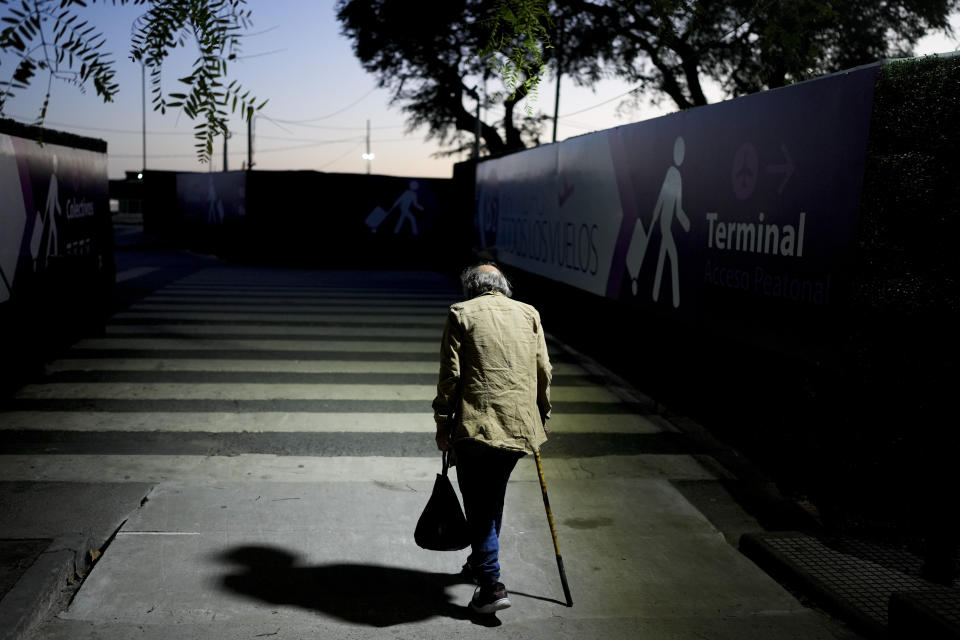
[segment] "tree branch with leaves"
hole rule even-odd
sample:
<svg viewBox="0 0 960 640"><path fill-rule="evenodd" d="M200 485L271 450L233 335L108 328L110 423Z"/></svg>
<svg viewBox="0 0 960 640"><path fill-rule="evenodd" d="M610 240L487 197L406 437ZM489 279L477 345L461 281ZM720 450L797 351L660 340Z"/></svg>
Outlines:
<svg viewBox="0 0 960 640"><path fill-rule="evenodd" d="M244 0L110 0L113 5L140 5L147 9L134 23L130 59L142 64L149 70L154 109L164 114L168 108L180 108L192 120L202 121L195 128L197 157L204 163L211 159L214 137L226 133L228 113L239 111L246 120L265 105L234 81L224 85L228 72L227 64L238 57L243 32L251 25L251 13ZM42 125L47 115L53 81L63 81L75 86L83 93L90 84L104 102L111 102L120 88L115 80L115 62L105 48L106 38L82 17L81 12L88 4L83 0L0 0L0 20L4 25L0 35L0 115L10 97L30 86L38 73L47 73L47 88L35 124ZM184 90L164 93L163 65L173 50L193 44L198 52L191 73L177 80Z"/></svg>
<svg viewBox="0 0 960 640"><path fill-rule="evenodd" d="M502 78L511 99L515 102L528 96L535 97L542 76L548 49L552 48L549 32L553 25L545 0L496 0L491 14L481 22L490 34L487 44L478 55L483 59L489 59L494 70Z"/></svg>

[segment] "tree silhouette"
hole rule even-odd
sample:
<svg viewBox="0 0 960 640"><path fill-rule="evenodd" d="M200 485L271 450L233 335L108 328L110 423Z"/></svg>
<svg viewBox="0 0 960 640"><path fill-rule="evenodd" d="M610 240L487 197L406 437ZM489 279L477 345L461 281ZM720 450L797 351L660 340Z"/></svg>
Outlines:
<svg viewBox="0 0 960 640"><path fill-rule="evenodd" d="M393 91L392 101L409 114L409 127L427 126L430 134L455 153L468 148L477 130L488 152L498 154L536 144L546 116L529 111L518 116L514 105L528 95L549 64L581 86L592 86L602 78L617 77L636 85L628 102L670 100L680 109L707 104L705 82L715 82L727 97L778 87L885 58L908 56L919 39L934 29L949 32L948 16L960 6L960 0L727 0L562 0L448 0L423 11L402 0L339 0L336 13L364 68L378 77L379 85ZM475 106L479 99L487 107L503 108L500 122L485 118L478 124ZM499 76L508 91L484 97L481 90L488 75Z"/></svg>
<svg viewBox="0 0 960 640"><path fill-rule="evenodd" d="M426 124L429 136L452 148L451 154L469 148L477 130L487 150L494 155L536 143L542 117L531 112L517 113L516 105L532 91L547 59L541 45L545 43L549 17L545 11L535 9L515 15L510 7L542 5L541 0L522 0L508 4L497 0L446 0L423 10L404 0L338 0L337 13L343 33L353 41L354 51L364 68L377 76L379 86L393 90L392 104L398 104L410 116L408 123L411 129ZM505 90L486 93L484 81L498 75L504 80ZM497 107L496 121L487 116L478 122L476 107L478 100L487 111ZM514 16L514 21L504 20L503 16Z"/></svg>
<svg viewBox="0 0 960 640"><path fill-rule="evenodd" d="M721 3L710 0L606 0L595 2L569 2L564 6L580 6L582 19L570 24L571 30L579 31L581 40L593 44L592 54L603 62L592 69L593 74L606 72L638 85L634 98L644 97L654 102L669 98L680 109L708 103L702 84L708 79L718 84L728 97L774 88L885 58L909 56L918 40L932 30L950 31L948 16L960 6L958 0L866 0L858 2L843 0L729 0Z"/></svg>

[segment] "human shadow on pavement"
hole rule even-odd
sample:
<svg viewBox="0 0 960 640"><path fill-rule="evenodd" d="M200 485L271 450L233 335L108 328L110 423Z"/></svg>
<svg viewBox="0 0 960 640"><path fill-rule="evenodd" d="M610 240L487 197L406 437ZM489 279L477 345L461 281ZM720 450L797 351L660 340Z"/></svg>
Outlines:
<svg viewBox="0 0 960 640"><path fill-rule="evenodd" d="M298 556L284 549L265 546L240 546L217 555L217 560L237 566L237 572L223 576L221 584L228 591L271 604L291 605L318 612L353 623L381 627L420 621L439 616L468 621L485 626L497 626L502 623L494 615L478 616L467 607L453 603L445 588L470 581L461 574L432 573L410 569L369 564L338 563L312 566L297 566Z"/></svg>

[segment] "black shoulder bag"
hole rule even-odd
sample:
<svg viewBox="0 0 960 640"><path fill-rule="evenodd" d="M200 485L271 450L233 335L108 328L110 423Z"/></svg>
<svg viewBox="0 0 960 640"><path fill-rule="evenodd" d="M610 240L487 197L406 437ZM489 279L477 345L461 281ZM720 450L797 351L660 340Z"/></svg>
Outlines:
<svg viewBox="0 0 960 640"><path fill-rule="evenodd" d="M447 452L443 452L442 461L442 474L437 474L433 491L418 521L415 531L415 543L422 548L439 551L451 551L463 549L470 545L470 535L460 503L447 474L448 469Z"/></svg>

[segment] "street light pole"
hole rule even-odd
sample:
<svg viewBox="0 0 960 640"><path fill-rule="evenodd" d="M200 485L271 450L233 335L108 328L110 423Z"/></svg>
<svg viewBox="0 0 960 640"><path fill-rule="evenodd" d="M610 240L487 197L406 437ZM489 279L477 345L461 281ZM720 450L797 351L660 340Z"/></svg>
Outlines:
<svg viewBox="0 0 960 640"><path fill-rule="evenodd" d="M366 152L362 156L366 163L366 172L369 176L371 172L371 163L375 156L370 150L370 121L369 118L366 122Z"/></svg>
<svg viewBox="0 0 960 640"><path fill-rule="evenodd" d="M473 155L474 159L479 159L480 151L481 120L481 102L479 90L479 87L475 87L476 95L477 96L475 134Z"/></svg>
<svg viewBox="0 0 960 640"><path fill-rule="evenodd" d="M226 172L228 171L228 140L231 136L230 131L225 131L224 134L223 159L223 171Z"/></svg>
<svg viewBox="0 0 960 640"><path fill-rule="evenodd" d="M558 45L556 49L557 55L556 85L555 100L555 111L553 119L552 141L555 143L557 140L557 134L558 118L560 95L560 86L562 74L563 38L564 33L563 28L563 24L561 21L558 31Z"/></svg>
<svg viewBox="0 0 960 640"><path fill-rule="evenodd" d="M141 176L146 169L146 98L145 65L142 60L141 62L142 92L142 155Z"/></svg>
<svg viewBox="0 0 960 640"><path fill-rule="evenodd" d="M253 122L254 116L250 114L247 124L248 142L247 165L247 169L249 170L253 168Z"/></svg>

